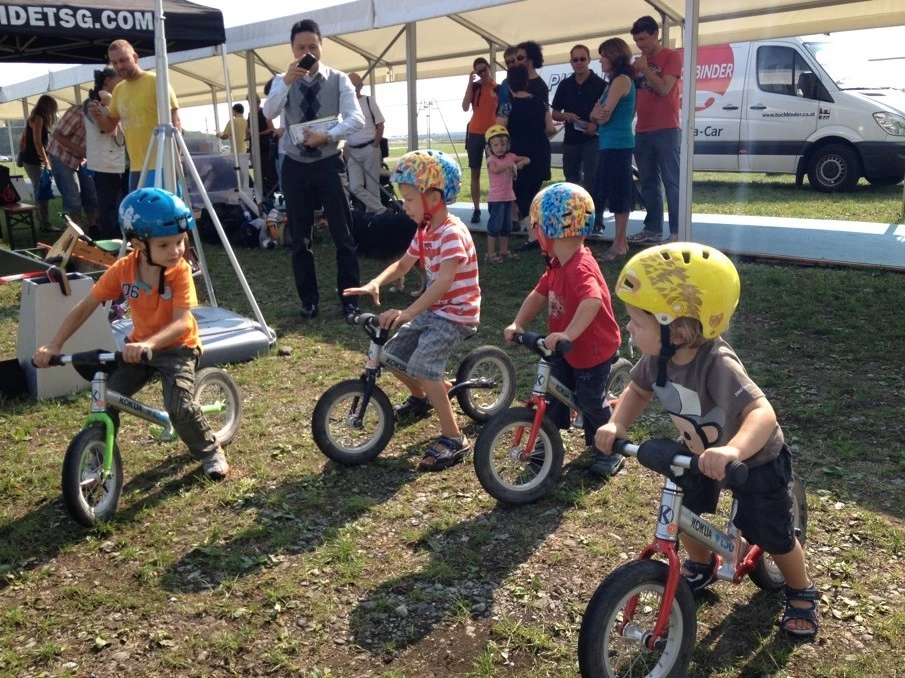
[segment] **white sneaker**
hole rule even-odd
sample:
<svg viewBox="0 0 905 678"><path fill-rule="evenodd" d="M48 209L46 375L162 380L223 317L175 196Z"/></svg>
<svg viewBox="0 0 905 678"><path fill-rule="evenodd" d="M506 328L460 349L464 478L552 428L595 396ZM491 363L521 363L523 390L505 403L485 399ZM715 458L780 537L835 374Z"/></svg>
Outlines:
<svg viewBox="0 0 905 678"><path fill-rule="evenodd" d="M220 451L204 459L202 463L202 468L205 475L212 480L220 480L224 478L228 475L230 469L225 456L222 451Z"/></svg>

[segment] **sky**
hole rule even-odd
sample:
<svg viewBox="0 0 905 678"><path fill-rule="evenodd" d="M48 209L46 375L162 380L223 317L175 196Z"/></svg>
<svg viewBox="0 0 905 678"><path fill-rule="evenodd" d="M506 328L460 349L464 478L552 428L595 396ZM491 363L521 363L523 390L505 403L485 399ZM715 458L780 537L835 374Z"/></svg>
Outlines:
<svg viewBox="0 0 905 678"><path fill-rule="evenodd" d="M418 85L419 115L419 134L459 134L464 130L471 113L461 111L461 102L467 80L467 73L457 77L420 81ZM894 60L872 62L878 70L889 75L891 85L905 88L905 27L889 28L835 33L833 39L850 45L853 52L871 60L898 57ZM382 84L377 87L377 99L387 121L386 136L405 136L407 132L406 86L404 82ZM10 84L41 75L58 67L38 64L16 64L12 65L0 65L0 84ZM226 27L243 24L249 21L247 0L201 0L200 4L214 6L223 12ZM212 106L180 110L184 129L214 132L214 116ZM254 21L261 21L282 16L287 12L285 3L272 2L255 4ZM334 4L334 0L307 0L305 9L313 9ZM227 106L222 104L219 111L221 127L227 119ZM329 55L325 53L325 63L329 63ZM504 76L500 72L497 81Z"/></svg>

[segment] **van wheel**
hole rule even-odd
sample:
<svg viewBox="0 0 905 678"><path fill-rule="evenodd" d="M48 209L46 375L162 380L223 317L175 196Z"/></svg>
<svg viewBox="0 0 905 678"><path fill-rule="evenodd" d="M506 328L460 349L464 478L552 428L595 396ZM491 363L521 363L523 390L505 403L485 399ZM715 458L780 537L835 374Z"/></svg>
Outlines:
<svg viewBox="0 0 905 678"><path fill-rule="evenodd" d="M809 182L814 190L827 193L852 191L861 175L859 158L853 149L841 144L829 144L816 150L813 155L809 164L808 173Z"/></svg>
<svg viewBox="0 0 905 678"><path fill-rule="evenodd" d="M904 175L901 174L892 176L888 175L877 177L867 177L867 179L871 185L878 186L893 186L903 181Z"/></svg>

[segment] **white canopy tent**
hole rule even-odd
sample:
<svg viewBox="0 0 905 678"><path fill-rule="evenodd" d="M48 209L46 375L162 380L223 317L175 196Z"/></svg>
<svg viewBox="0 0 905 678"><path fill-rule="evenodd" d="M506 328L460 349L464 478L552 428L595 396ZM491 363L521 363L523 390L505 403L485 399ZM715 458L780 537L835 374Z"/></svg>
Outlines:
<svg viewBox="0 0 905 678"><path fill-rule="evenodd" d="M429 78L468 73L473 58L529 38L543 44L545 57L549 63L564 62L572 45L583 40L592 44L606 37L621 36L632 44L628 31L634 19L646 13L666 22L665 38L670 46L681 46L686 0L626 0L597 7L578 0L559 0L553 5L547 0L426 0L417 4L404 0L351 0L334 6L227 29L226 50L233 90L240 93L248 89L247 53L253 56L255 82L262 83L285 68L292 56L287 43L292 22L309 17L319 22L325 37L325 62L345 72L362 71L375 61L377 82L405 80L408 74L406 40L400 33L405 24L418 23L414 43L418 78ZM905 3L900 0L732 0L700 0L698 42L702 45L744 40L901 25L905 25ZM183 107L226 102L220 47L169 54L170 80ZM0 86L0 119L22 119L24 109L32 107L40 94L49 93L64 103L75 103L88 93L93 67L84 66L55 72L20 83ZM153 70L154 58L146 58L141 67Z"/></svg>
<svg viewBox="0 0 905 678"><path fill-rule="evenodd" d="M732 0L626 0L595 10L580 0L559 0L553 5L547 0L426 0L415 5L407 0L351 0L327 8L228 29L225 60L219 47L172 54L169 59L170 80L183 107L217 103L228 99L226 79L230 76L234 90L253 92L274 73L283 71L292 58L288 43L290 26L297 20L310 17L320 24L325 40L325 63L346 72L371 70L372 82L407 79L410 147L417 144L416 79L467 73L475 56L489 54L493 62L504 46L532 38L543 45L547 62L565 61L575 42L593 43L605 37L622 36L631 45L630 26L637 17L650 13L661 21L663 39L669 46L682 46L687 16L690 46L905 24L904 0ZM65 102L80 102L90 71L82 67L0 89L0 119L22 118L38 95L48 92ZM685 65L686 101L693 100L694 51ZM691 189L690 155L687 138L683 150L683 185ZM682 191L685 234L690 230L690 190ZM693 127L693 110L682 110L685 130ZM257 116L250 116L253 139L257 139ZM259 149L253 150L255 168L260 169ZM154 62L150 59L141 66L151 68ZM224 59L231 75L224 74Z"/></svg>

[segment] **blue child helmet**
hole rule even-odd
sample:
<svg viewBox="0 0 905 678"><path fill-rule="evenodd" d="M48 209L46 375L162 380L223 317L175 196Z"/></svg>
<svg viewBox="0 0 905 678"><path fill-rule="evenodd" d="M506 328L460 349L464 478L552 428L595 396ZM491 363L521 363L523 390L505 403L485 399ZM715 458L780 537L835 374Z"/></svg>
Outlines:
<svg viewBox="0 0 905 678"><path fill-rule="evenodd" d="M431 189L439 190L442 194L444 202L448 205L455 202L461 186L461 170L457 162L443 152L434 150L417 150L406 153L398 160L391 176L391 181L400 184L410 184L415 186L422 194Z"/></svg>
<svg viewBox="0 0 905 678"><path fill-rule="evenodd" d="M181 199L168 191L157 188L142 188L128 194L122 202L119 209L119 221L124 234L142 239L173 236L192 230L195 226L195 221L191 212Z"/></svg>
<svg viewBox="0 0 905 678"><path fill-rule="evenodd" d="M576 184L565 182L557 182L539 192L531 203L529 215L531 225L540 228L547 238L560 238L576 236L587 236L592 233L595 221L595 207L590 194L582 187Z"/></svg>

